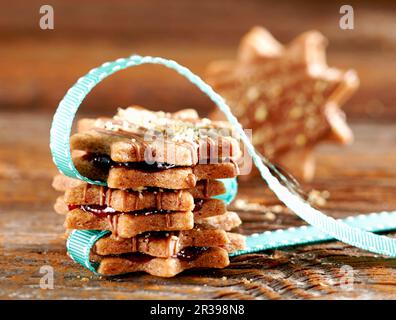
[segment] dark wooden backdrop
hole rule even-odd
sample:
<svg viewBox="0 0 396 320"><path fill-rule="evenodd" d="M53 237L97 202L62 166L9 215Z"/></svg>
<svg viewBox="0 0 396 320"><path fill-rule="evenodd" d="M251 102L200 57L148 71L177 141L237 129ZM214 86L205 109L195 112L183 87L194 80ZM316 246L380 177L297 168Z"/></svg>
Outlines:
<svg viewBox="0 0 396 320"><path fill-rule="evenodd" d="M55 13L55 30L40 30L39 25L39 9L43 1L1 0L0 20L0 108L7 111L36 110L52 112L65 92L78 77L102 62L135 53L157 55L173 58L188 66L198 74L202 74L208 62L214 59L234 57L240 37L254 25L264 25L281 41L286 42L307 29L316 29L324 33L330 40L328 54L331 65L342 67L352 67L358 70L362 82L360 90L347 105L346 109L351 119L368 118L392 120L396 119L396 111L394 107L396 79L394 72L396 65L396 13L396 3L392 1L349 1L355 11L355 30L340 30L339 23L341 1L239 1L235 0L213 1L209 0L193 1L180 0L168 1L128 1L116 0L80 1L72 0L64 1L54 0L45 2L54 6ZM200 108L204 114L211 107L209 101L183 79L158 67L149 66L123 72L107 80L90 95L85 104L85 110L106 110L110 115L116 107L136 103L155 108L175 109L186 105ZM186 93L180 95L181 89Z"/></svg>

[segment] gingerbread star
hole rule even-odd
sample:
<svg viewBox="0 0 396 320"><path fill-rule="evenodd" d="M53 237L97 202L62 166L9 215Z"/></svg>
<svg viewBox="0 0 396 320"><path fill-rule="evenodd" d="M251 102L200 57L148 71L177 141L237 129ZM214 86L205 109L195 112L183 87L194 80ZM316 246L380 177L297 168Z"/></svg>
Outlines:
<svg viewBox="0 0 396 320"><path fill-rule="evenodd" d="M340 107L358 87L359 80L354 70L341 70L329 67L326 62L326 38L318 31L309 31L301 34L286 46L282 45L263 27L255 27L243 37L240 44L236 61L217 61L210 64L207 70L206 81L224 97L243 126L253 130L253 142L258 151L274 162L280 164L297 176L307 179L312 178L314 171L314 157L312 151L320 142L331 141L343 144L352 143L353 135L345 120L345 116ZM214 119L222 119L222 113L215 109L210 116Z"/></svg>

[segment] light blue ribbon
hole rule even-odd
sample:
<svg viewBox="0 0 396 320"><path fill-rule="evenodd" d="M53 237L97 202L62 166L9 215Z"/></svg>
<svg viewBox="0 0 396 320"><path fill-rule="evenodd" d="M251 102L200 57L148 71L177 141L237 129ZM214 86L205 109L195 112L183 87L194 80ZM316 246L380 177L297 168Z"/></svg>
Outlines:
<svg viewBox="0 0 396 320"><path fill-rule="evenodd" d="M311 226L304 226L295 228L281 229L274 231L268 231L258 234L253 234L247 237L246 246L245 250L238 251L230 254L230 256L236 256L249 253L253 253L271 249L277 249L283 247L309 244L326 241L333 240L331 237L323 233ZM91 254L92 248L99 239L111 233L110 231L88 230L73 230L70 234L66 243L67 251L70 257L76 262L95 273L96 273L99 263L91 261ZM381 212L351 217L341 220L350 226L373 232L382 232L396 229L396 212Z"/></svg>
<svg viewBox="0 0 396 320"><path fill-rule="evenodd" d="M311 226L304 226L300 227L295 227L273 231L268 231L261 233L252 234L246 238L246 249L230 254L230 256L237 256L242 254L259 252L260 251L298 245L304 245L326 241L335 240L332 237ZM338 220L348 225L349 226L372 232L384 232L394 230L396 230L396 212L381 212L379 213L373 213L354 216Z"/></svg>
<svg viewBox="0 0 396 320"><path fill-rule="evenodd" d="M86 96L92 89L97 84L110 75L120 70L130 67L145 64L159 64L176 71L195 85L211 99L224 114L241 138L260 173L268 186L283 203L300 217L318 230L336 239L365 250L380 254L396 257L396 240L365 231L327 216L318 210L312 207L305 201L282 184L271 172L257 153L249 138L223 98L219 95L199 77L183 66L172 60L156 57L134 55L128 58L122 58L112 62L106 62L101 66L92 70L86 75L79 79L67 93L60 103L54 117L50 134L50 146L54 162L60 171L67 176L80 179L92 184L105 185L103 182L90 180L79 173L72 162L69 140L73 121L78 108Z"/></svg>

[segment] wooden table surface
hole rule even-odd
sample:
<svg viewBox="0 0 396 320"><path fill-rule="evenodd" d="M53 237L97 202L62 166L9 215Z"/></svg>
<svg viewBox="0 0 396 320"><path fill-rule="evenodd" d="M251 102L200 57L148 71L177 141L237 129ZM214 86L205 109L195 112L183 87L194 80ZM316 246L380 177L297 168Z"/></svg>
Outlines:
<svg viewBox="0 0 396 320"><path fill-rule="evenodd" d="M98 277L71 261L66 255L63 234L63 217L54 213L52 207L57 194L51 187L51 180L56 171L49 154L48 139L51 116L44 114L0 113L0 298L17 299L165 299L333 299L346 298L379 299L396 298L396 260L374 255L337 242L297 247L236 257L227 269L210 271L190 271L170 279L162 279L143 274L135 274L108 279ZM390 124L353 123L357 140L353 146L345 148L326 146L318 150L318 168L316 180L310 185L304 185L305 189L327 190L331 194L324 208L332 216L339 217L380 210L391 210L396 208L396 125ZM240 231L246 234L254 232L295 226L303 224L294 214L284 211L276 215L266 214L258 210L239 212L244 222ZM249 202L271 205L277 202L260 181L241 184L238 198ZM54 268L54 290L40 288L41 266L50 266ZM341 268L346 265L352 267L354 276L353 290L346 290L340 284Z"/></svg>

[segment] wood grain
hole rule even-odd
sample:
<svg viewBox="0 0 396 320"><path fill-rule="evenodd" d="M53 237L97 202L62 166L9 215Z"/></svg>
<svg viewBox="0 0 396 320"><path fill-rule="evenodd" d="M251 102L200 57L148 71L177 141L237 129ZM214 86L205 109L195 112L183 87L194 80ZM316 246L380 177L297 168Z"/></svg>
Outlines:
<svg viewBox="0 0 396 320"><path fill-rule="evenodd" d="M189 271L171 279L161 279L142 274L137 274L107 279L98 277L71 261L65 254L62 223L64 218L54 213L52 206L57 195L50 187L52 176L57 172L49 156L48 139L51 118L48 114L26 113L0 113L0 298L9 299L148 299L203 299L339 299L343 298L386 299L396 298L396 260L368 253L337 242L333 242L265 252L233 258L231 266L225 270L205 271ZM353 123L357 139L353 146L342 149L338 147L321 147L318 153L319 168L315 181L310 185L303 186L308 190L312 188L329 191L331 196L324 209L335 218L365 212L396 209L396 170L394 165L396 158L396 126L388 124ZM240 211L244 223L240 231L246 234L254 232L301 225L301 221L293 214L285 210L272 216L259 211ZM271 205L276 204L276 199L264 187L261 181L241 184L238 198L249 202ZM45 265L53 266L55 273L54 290L40 290L40 268ZM354 287L352 291L343 290L340 284L341 266L350 265L354 271Z"/></svg>
<svg viewBox="0 0 396 320"><path fill-rule="evenodd" d="M329 62L331 66L357 69L361 79L361 88L345 107L349 116L355 119L370 118L386 120L396 120L396 111L394 107L396 79L392 71L396 68L396 35L390 31L396 28L396 4L391 1L349 1L355 11L355 30L340 30L339 23L341 1L303 1L280 0L276 2L253 0L242 3L238 0L198 1L175 0L169 3L160 0L138 1L131 2L120 0L109 2L105 0L79 2L75 0L57 0L51 1L55 11L55 30L46 31L39 28L39 11L42 1L5 0L1 3L4 13L0 18L0 69L0 107L4 110L38 111L53 110L68 88L82 75L103 62L137 53L163 56L175 59L200 75L204 75L205 68L210 61L235 57L239 40L253 25L262 25L269 29L279 40L286 43L305 30L317 29L329 38ZM109 113L116 107L135 103L158 109L166 105L169 110L187 106L200 107L204 115L213 106L194 87L172 72L156 67L142 67L120 73L105 81L89 96L84 104L86 112L93 109Z"/></svg>

